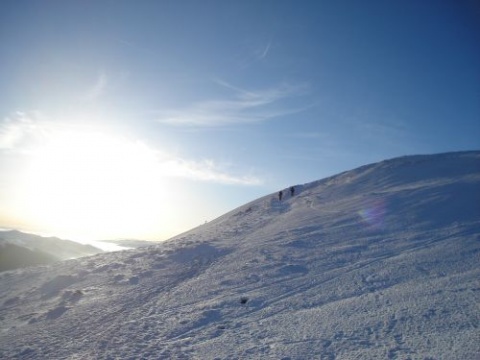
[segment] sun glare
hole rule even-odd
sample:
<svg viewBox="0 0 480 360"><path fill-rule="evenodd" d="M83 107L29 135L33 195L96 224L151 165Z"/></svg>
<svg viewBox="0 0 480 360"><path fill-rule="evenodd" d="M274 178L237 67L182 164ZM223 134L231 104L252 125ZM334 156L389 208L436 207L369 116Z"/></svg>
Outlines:
<svg viewBox="0 0 480 360"><path fill-rule="evenodd" d="M51 135L46 142L35 150L26 178L23 185L26 209L30 220L58 234L65 234L71 238L83 239L87 240L120 236L125 237L141 234L149 235L158 229L170 200L171 191L164 191L167 186L171 188L172 184L168 183L158 164L156 153L143 144L104 132L77 131L62 131Z"/></svg>

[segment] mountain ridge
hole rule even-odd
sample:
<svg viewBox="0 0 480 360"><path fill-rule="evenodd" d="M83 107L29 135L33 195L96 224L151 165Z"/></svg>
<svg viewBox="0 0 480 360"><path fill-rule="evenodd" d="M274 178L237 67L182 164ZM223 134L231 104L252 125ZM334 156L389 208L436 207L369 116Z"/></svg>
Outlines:
<svg viewBox="0 0 480 360"><path fill-rule="evenodd" d="M0 233L0 256L4 259L3 264L0 264L0 271L3 271L41 264L48 264L69 259L101 253L103 251L91 245L81 244L73 241L61 239L56 237L45 237L33 234L26 233L16 230L2 230ZM8 267L6 264L8 257Z"/></svg>

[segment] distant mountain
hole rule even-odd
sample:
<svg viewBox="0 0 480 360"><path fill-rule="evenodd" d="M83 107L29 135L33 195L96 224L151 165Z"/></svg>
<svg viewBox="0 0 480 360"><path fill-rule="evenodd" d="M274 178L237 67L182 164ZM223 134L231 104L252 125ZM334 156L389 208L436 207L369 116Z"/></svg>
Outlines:
<svg viewBox="0 0 480 360"><path fill-rule="evenodd" d="M0 273L0 358L11 359L375 359L478 359L480 318L478 307L480 300L480 151L422 156L410 156L376 163L308 184L295 186L294 197L286 190L282 200L274 193L248 203L208 223L155 246L102 254L59 263L46 268L32 268Z"/></svg>
<svg viewBox="0 0 480 360"><path fill-rule="evenodd" d="M44 264L101 253L103 251L90 245L86 245L67 240L63 240L55 237L43 237L36 235L24 233L16 230L10 230L8 231L0 231L0 267L1 271L39 264Z"/></svg>
<svg viewBox="0 0 480 360"><path fill-rule="evenodd" d="M3 271L21 268L31 266L38 265L51 264L59 260L55 257L37 250L31 250L24 247L18 246L14 244L8 243L0 243L0 271Z"/></svg>

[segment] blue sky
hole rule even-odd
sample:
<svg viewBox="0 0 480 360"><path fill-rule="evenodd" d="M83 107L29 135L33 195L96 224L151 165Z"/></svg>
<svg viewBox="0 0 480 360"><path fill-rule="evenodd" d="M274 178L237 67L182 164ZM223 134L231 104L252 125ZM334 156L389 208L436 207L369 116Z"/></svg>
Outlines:
<svg viewBox="0 0 480 360"><path fill-rule="evenodd" d="M291 185L313 181L365 164L402 155L480 149L480 8L475 1L152 1L51 1L3 1L0 19L0 226L78 238L128 237L162 239L191 228L258 197Z"/></svg>

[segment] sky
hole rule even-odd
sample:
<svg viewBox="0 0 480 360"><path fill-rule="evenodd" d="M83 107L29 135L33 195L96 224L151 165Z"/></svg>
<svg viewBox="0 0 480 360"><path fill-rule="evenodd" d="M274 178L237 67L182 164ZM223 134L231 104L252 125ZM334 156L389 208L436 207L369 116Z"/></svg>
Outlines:
<svg viewBox="0 0 480 360"><path fill-rule="evenodd" d="M1 2L0 20L0 227L81 240L129 238L163 240L213 219L238 206L291 185L307 183L367 164L399 156L480 149L480 7L475 0L329 1L248 0L244 1L88 0L8 1Z"/></svg>

